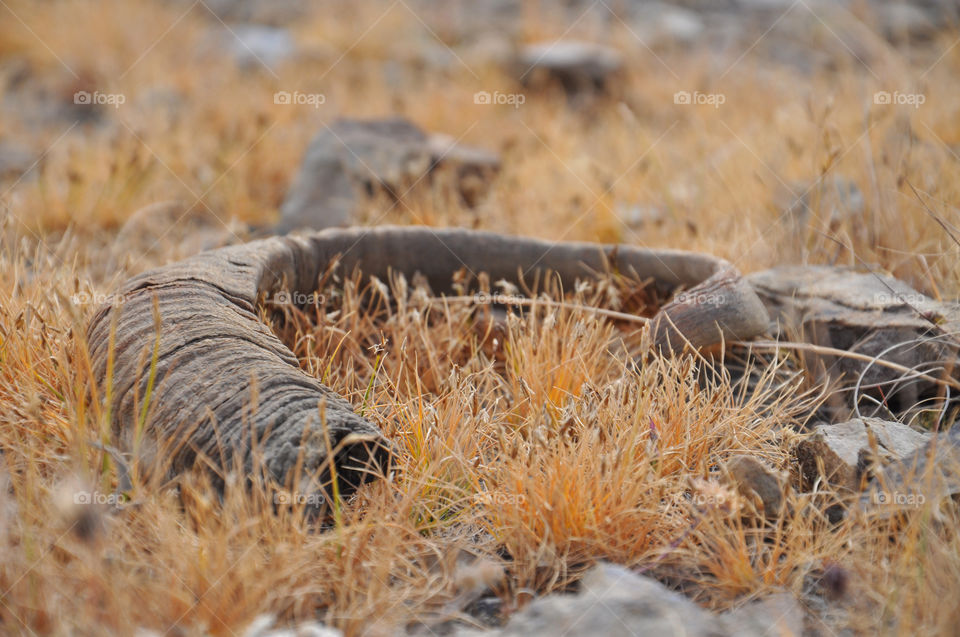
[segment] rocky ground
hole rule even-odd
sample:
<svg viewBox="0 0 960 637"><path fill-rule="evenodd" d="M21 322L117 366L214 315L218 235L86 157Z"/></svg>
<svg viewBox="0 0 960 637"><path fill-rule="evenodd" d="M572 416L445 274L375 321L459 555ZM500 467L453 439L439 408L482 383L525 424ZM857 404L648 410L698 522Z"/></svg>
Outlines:
<svg viewBox="0 0 960 637"><path fill-rule="evenodd" d="M960 205L960 4L948 1L613 0L308 3L300 0L34 1L8 0L0 3L0 446L0 632L15 634L473 635L650 634L739 635L956 634L960 571L960 441L957 431ZM130 409L129 432L114 431L108 360L86 342L86 328L127 279L213 248L337 227L386 224L464 227L545 238L682 249L721 256L742 272L771 319L765 335L672 357L653 353L644 323L666 303L710 305L702 290L667 289L613 270L566 291L539 280L526 289L457 273L458 297L441 302L423 279L330 272L306 298L269 299L253 311L296 357L300 369L340 394L394 446L398 464L353 495L301 503L296 486L270 484L269 476L166 470L176 451L141 436L164 406L163 378L151 378ZM138 369L150 371L148 347Z"/></svg>

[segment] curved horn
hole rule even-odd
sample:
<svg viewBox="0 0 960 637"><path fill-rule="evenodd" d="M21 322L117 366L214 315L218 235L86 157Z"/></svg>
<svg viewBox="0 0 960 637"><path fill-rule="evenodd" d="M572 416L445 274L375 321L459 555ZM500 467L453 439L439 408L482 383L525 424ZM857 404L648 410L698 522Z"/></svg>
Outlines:
<svg viewBox="0 0 960 637"><path fill-rule="evenodd" d="M119 304L100 307L89 325L88 337L98 385L105 388L112 326L116 324L112 395L115 432L128 441L138 421L138 398L146 395L152 350L156 346L155 388L150 407L152 435L164 440L183 438L171 459L174 472L192 465L199 453L219 463L241 459L248 470L257 449L273 477L284 482L301 453L305 472L325 466L330 448L338 450L333 463L346 490L370 478L363 465L386 466L389 446L375 426L355 413L345 400L300 369L293 353L259 320L257 303L265 296L282 291L307 294L315 291L319 277L337 256L343 268L385 278L390 270L409 276L421 272L436 290L448 290L452 274L463 267L513 281L520 270L556 272L566 288L609 263L622 271L631 271L668 289L688 288L654 318L654 342L668 349L711 346L725 338L747 339L765 331L769 321L763 305L737 272L726 261L695 253L587 243L554 242L476 231L414 227L329 229L300 236L272 238L215 250L139 275L121 286ZM325 428L321 426L318 402L325 400ZM159 337L153 310L155 302L159 312Z"/></svg>

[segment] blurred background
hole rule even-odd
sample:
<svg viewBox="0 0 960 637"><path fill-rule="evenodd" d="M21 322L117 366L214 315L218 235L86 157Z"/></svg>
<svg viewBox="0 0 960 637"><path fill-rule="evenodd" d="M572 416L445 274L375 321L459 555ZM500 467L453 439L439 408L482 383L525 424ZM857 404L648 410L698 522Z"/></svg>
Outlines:
<svg viewBox="0 0 960 637"><path fill-rule="evenodd" d="M884 267L930 294L958 292L957 260L942 258L955 247L932 216L955 221L960 161L958 6L956 1L683 0L678 2L489 0L484 2L245 0L3 0L0 6L0 204L7 236L27 238L76 261L93 282L104 283L203 249L278 232L333 225L399 223L477 227L557 239L587 239L697 249L727 257L746 271L786 262L870 263Z"/></svg>

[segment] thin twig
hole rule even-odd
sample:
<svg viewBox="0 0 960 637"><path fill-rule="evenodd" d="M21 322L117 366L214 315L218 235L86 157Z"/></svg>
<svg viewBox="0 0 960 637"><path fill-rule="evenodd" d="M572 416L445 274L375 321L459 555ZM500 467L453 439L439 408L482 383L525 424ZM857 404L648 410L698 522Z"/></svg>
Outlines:
<svg viewBox="0 0 960 637"><path fill-rule="evenodd" d="M534 298L530 299L497 294L474 296L449 296L433 299L436 303L441 304L445 302L463 302L481 304L488 304L497 303L505 305L531 306L542 305L549 307L563 308L578 311L584 311L619 320L643 324L650 323L649 318L606 309L565 302ZM479 300L483 298L488 300Z"/></svg>
<svg viewBox="0 0 960 637"><path fill-rule="evenodd" d="M861 361L905 373L911 374L911 378L921 378L937 384L944 385L960 390L960 382L952 379L939 379L905 366L893 362L882 360L877 357L809 343L801 343L785 341L727 341L726 345L738 345L749 349L758 348L770 350L789 349L802 350ZM629 322L648 324L650 319L616 311L551 300L515 298L511 297L508 304L527 306L543 305L590 312ZM454 296L435 299L438 304L448 301L478 303L478 296Z"/></svg>
<svg viewBox="0 0 960 637"><path fill-rule="evenodd" d="M960 390L960 382L953 379L941 379L917 372L912 368L892 362L879 359L875 356L871 356L834 348L806 343L771 341L737 341L729 343L750 348L757 348L778 350L782 348L809 351L815 353L847 358L875 364L879 366L886 367L904 373L916 374L916 376L937 384L944 384L954 388Z"/></svg>

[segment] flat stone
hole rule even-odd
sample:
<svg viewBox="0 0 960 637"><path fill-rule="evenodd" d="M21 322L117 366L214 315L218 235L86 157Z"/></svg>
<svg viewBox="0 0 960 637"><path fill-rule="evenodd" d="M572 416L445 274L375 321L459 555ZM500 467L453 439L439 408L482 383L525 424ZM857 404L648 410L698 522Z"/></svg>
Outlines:
<svg viewBox="0 0 960 637"><path fill-rule="evenodd" d="M647 228L654 227L660 227L669 219L669 215L666 209L662 206L652 205L630 204L618 202L615 209L617 215L626 226Z"/></svg>
<svg viewBox="0 0 960 637"><path fill-rule="evenodd" d="M926 41L932 39L941 25L936 24L934 17L940 12L932 11L926 11L917 5L904 2L877 3L874 9L879 22L879 27L883 35L894 44L899 44L912 41Z"/></svg>
<svg viewBox="0 0 960 637"><path fill-rule="evenodd" d="M692 46L703 35L706 29L705 21L697 12L671 4L656 2L639 4L633 7L632 25L631 29L646 47L665 46L674 43Z"/></svg>
<svg viewBox="0 0 960 637"><path fill-rule="evenodd" d="M736 634L747 634L777 636L799 636L804 634L805 611L794 595L785 592L774 594L759 600L744 605L720 615Z"/></svg>
<svg viewBox="0 0 960 637"><path fill-rule="evenodd" d="M495 153L459 144L449 136L428 134L402 117L378 120L361 120L341 119L319 132L310 144L298 174L281 207L281 219L275 230L281 234L299 229L320 229L351 224L364 199L382 190L399 199L412 186L441 171L451 171L465 203L472 206L482 197L499 168L499 158Z"/></svg>
<svg viewBox="0 0 960 637"><path fill-rule="evenodd" d="M747 279L757 293L774 322L771 329L786 340L802 340L812 344L879 358L909 369L930 369L938 364L948 370L954 367L957 344L954 334L960 333L960 309L957 305L935 301L893 277L882 273L867 273L844 267L818 266L783 266L749 275ZM836 421L849 418L858 380L861 413L909 420L923 399L935 399L941 386L931 379L914 377L910 373L863 360L802 350L797 351L816 382L829 378L847 391L831 395L823 420Z"/></svg>
<svg viewBox="0 0 960 637"><path fill-rule="evenodd" d="M904 424L872 418L862 418L838 424L821 425L815 428L812 434L797 445L796 452L805 480L812 484L820 475L820 465L828 483L836 487L850 491L859 491L862 478L873 470L909 456L926 444L931 435L918 432ZM874 437L880 457L872 458L871 433ZM872 462L880 466L871 466Z"/></svg>
<svg viewBox="0 0 960 637"><path fill-rule="evenodd" d="M204 0L204 10L214 14L210 17L213 22L217 21L254 23L272 25L290 23L309 13L309 3L305 0ZM193 0L175 0L186 7L193 4Z"/></svg>
<svg viewBox="0 0 960 637"><path fill-rule="evenodd" d="M724 467L740 492L752 501L760 513L769 518L777 518L783 506L784 491L784 482L781 476L762 462L751 456L741 455L730 459L725 463Z"/></svg>
<svg viewBox="0 0 960 637"><path fill-rule="evenodd" d="M698 637L800 635L796 627L802 625L802 610L778 596L771 600L753 603L729 613L716 614L703 609L689 599L669 589L654 579L639 575L621 566L602 562L588 571L581 582L581 590L576 594L558 594L538 598L525 608L512 616L503 629L487 632L462 629L455 634L461 637L554 637L558 635L602 635L606 637L635 637L639 635L652 635Z"/></svg>
<svg viewBox="0 0 960 637"><path fill-rule="evenodd" d="M948 431L931 435L925 444L896 462L892 462L874 476L861 499L861 507L868 508L879 505L886 505L895 508L908 508L922 506L928 502L934 503L942 499L960 494L960 427L955 426Z"/></svg>
<svg viewBox="0 0 960 637"><path fill-rule="evenodd" d="M233 24L229 25L215 25L212 29L219 29L218 39L240 67L253 68L264 65L271 69L293 58L296 52L296 42L288 29L257 24Z"/></svg>
<svg viewBox="0 0 960 637"><path fill-rule="evenodd" d="M303 622L293 627L285 628L275 627L276 618L269 614L262 614L253 620L242 634L243 637L342 637L343 633L339 630L328 627L314 621Z"/></svg>
<svg viewBox="0 0 960 637"><path fill-rule="evenodd" d="M520 81L527 86L539 85L551 81L559 82L568 94L592 93L609 89L615 74L619 72L623 65L622 56L617 50L603 45L587 42L571 40L530 44L522 48L517 59Z"/></svg>

